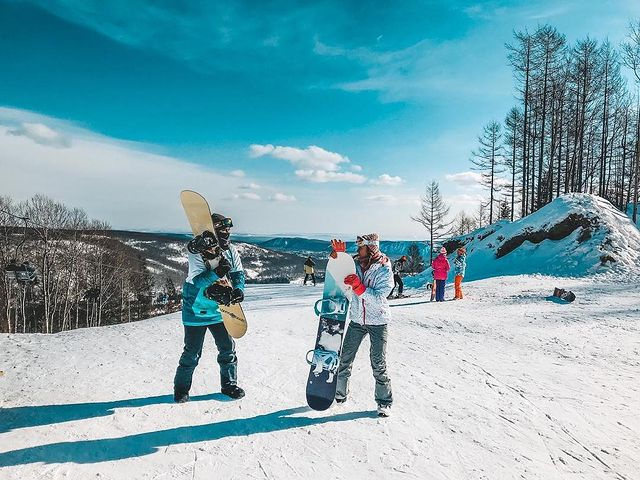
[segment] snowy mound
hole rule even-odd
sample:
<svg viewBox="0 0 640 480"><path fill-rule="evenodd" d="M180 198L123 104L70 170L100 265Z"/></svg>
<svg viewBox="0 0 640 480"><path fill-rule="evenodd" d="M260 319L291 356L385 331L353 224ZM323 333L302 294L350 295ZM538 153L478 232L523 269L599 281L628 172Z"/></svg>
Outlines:
<svg viewBox="0 0 640 480"><path fill-rule="evenodd" d="M637 270L640 264L640 232L625 214L602 198L587 194L569 194L560 197L531 215L513 222L501 221L462 237L458 237L446 244L448 251L452 252L458 247L464 245L467 251L467 266L465 281L499 276L537 273L558 276L582 276L610 271L622 271ZM432 280L430 269L419 276L408 280L410 286L416 287ZM456 256L452 253L450 261Z"/></svg>

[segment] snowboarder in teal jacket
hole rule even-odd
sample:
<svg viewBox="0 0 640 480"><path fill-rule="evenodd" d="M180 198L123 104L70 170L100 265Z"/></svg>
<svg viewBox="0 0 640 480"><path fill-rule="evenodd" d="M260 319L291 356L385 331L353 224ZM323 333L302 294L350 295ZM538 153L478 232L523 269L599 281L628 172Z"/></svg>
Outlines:
<svg viewBox="0 0 640 480"><path fill-rule="evenodd" d="M189 253L188 257L189 269L183 288L182 322L184 327L184 347L174 379L174 400L179 403L188 402L193 373L199 362L201 356L205 334L208 329L213 336L218 352L217 360L220 368L221 392L233 398L240 398L244 396L244 390L237 386L237 360L234 341L229 335L222 321L222 315L219 308L220 303L225 304L240 303L244 298L244 273L240 257L236 249L230 242L230 229L233 225L231 219L219 214L212 214L215 233L206 231L192 239L187 246ZM216 282L226 277L231 281L231 287Z"/></svg>

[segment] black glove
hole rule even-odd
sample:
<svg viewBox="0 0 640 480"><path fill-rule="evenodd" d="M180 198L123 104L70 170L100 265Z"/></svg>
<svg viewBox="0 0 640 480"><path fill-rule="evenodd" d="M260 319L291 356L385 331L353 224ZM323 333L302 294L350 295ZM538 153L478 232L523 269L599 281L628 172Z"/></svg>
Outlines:
<svg viewBox="0 0 640 480"><path fill-rule="evenodd" d="M244 299L244 295L243 290L239 288L234 288L231 294L231 303L234 304L241 303Z"/></svg>
<svg viewBox="0 0 640 480"><path fill-rule="evenodd" d="M231 304L233 288L229 286L222 285L217 283L210 285L204 292L205 297L216 302L227 306Z"/></svg>
<svg viewBox="0 0 640 480"><path fill-rule="evenodd" d="M201 254L207 250L218 247L218 243L217 239L213 233L209 231L204 231L203 233L195 237L188 243L187 247L189 251L194 254Z"/></svg>
<svg viewBox="0 0 640 480"><path fill-rule="evenodd" d="M231 265L227 259L222 255L221 254L218 266L213 269L214 273L220 278L224 277L228 274L231 269Z"/></svg>

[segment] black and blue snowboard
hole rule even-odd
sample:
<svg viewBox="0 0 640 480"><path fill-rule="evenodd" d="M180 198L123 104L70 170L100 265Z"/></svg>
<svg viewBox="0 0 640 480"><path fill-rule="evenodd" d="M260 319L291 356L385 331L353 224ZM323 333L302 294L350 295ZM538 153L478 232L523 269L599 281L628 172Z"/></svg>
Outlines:
<svg viewBox="0 0 640 480"><path fill-rule="evenodd" d="M337 384L337 373L346 321L349 309L350 287L344 284L344 279L347 275L355 273L355 265L352 257L343 252L339 252L336 259L330 257L326 268L323 294L323 298L317 301L315 305L316 314L319 315L319 325L317 333L315 348L307 353L307 361L311 366L306 389L306 396L308 404L313 410L325 410L329 408L334 400Z"/></svg>

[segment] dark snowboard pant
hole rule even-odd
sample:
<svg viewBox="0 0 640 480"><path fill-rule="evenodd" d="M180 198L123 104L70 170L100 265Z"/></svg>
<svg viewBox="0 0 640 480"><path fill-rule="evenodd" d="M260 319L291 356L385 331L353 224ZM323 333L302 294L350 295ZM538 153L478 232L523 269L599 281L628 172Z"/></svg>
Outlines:
<svg viewBox="0 0 640 480"><path fill-rule="evenodd" d="M201 356L205 336L207 329L211 332L218 350L217 360L220 368L221 387L235 385L237 381L237 359L235 349L235 343L228 333L223 323L222 322L204 326L184 326L184 349L177 368L174 380L174 391L188 393L191 387L193 373L199 362Z"/></svg>
<svg viewBox="0 0 640 480"><path fill-rule="evenodd" d="M439 302L445 301L444 300L445 286L446 280L435 280L436 284L436 301Z"/></svg>
<svg viewBox="0 0 640 480"><path fill-rule="evenodd" d="M340 363L338 371L337 386L335 399L345 399L349 392L349 380L356 354L365 335L369 334L370 342L370 359L374 377L376 382L375 389L375 400L378 405L391 405L393 401L390 378L387 373L386 362L387 325L361 325L351 321L346 332L340 359Z"/></svg>
<svg viewBox="0 0 640 480"><path fill-rule="evenodd" d="M394 286L390 294L391 295L392 295L394 290L395 290L396 286L398 286L398 295L402 295L403 289L403 282L399 274L394 274Z"/></svg>
<svg viewBox="0 0 640 480"><path fill-rule="evenodd" d="M310 273L312 274L305 274L305 276L303 284L306 285L306 283L309 277L313 281L313 285L316 285L316 281L314 273Z"/></svg>

